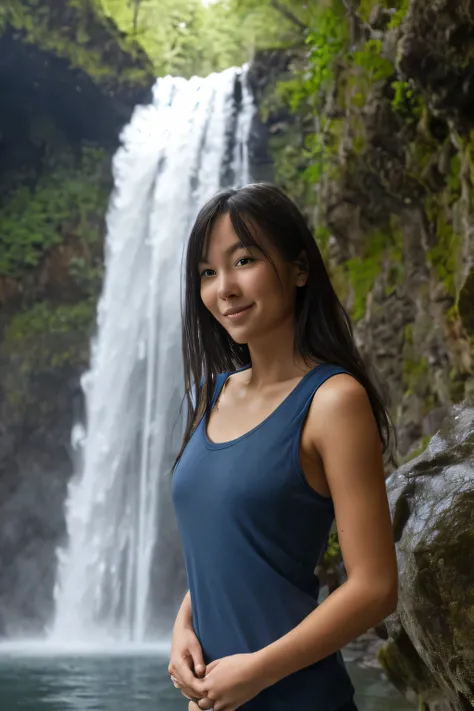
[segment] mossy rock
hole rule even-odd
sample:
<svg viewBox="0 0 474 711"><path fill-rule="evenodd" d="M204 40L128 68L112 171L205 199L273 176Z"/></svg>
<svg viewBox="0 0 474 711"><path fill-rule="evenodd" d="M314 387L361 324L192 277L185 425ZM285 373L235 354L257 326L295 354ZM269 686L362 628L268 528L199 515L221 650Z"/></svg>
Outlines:
<svg viewBox="0 0 474 711"><path fill-rule="evenodd" d="M394 524L400 577L398 613L386 622L391 635L390 643L381 651L380 659L389 676L399 688L409 688L426 703L432 697L446 696L455 710L463 711L465 701L474 704L474 407L454 406L439 433L432 439L423 453L403 466L388 478L387 486ZM422 662L414 664L413 649Z"/></svg>
<svg viewBox="0 0 474 711"><path fill-rule="evenodd" d="M404 26L404 33L398 47L398 67L402 76L414 79L426 98L430 107L439 116L451 119L461 130L472 125L472 45L474 38L474 2L470 0L463 2L452 2L452 0L411 0Z"/></svg>
<svg viewBox="0 0 474 711"><path fill-rule="evenodd" d="M39 419L43 424L50 419L53 425L56 402L49 391L46 398L47 384L51 381L58 382L77 377L77 373L86 369L89 358L89 346L93 328L96 305L95 298L90 297L73 304L57 304L47 301L40 301L30 308L21 310L5 326L0 347L0 360L4 376L2 392L3 403L0 409L0 419L8 417L9 425L37 418L37 408L42 413Z"/></svg>
<svg viewBox="0 0 474 711"><path fill-rule="evenodd" d="M118 30L114 23L105 15L100 0L63 0L59 3L54 0L9 0L6 7L2 9L0 32L12 31L16 39L53 55L67 60L72 68L82 70L107 93L112 95L131 88L152 86L153 80L153 70L150 62L139 45Z"/></svg>
<svg viewBox="0 0 474 711"><path fill-rule="evenodd" d="M458 300L458 311L465 329L470 336L474 338L474 268L469 271L469 272L460 290Z"/></svg>

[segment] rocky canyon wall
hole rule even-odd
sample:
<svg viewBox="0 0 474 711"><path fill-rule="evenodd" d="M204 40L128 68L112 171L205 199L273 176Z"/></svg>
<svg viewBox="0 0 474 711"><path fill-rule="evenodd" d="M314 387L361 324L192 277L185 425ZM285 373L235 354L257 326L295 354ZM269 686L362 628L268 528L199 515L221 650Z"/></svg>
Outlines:
<svg viewBox="0 0 474 711"><path fill-rule="evenodd" d="M0 237L0 634L38 632L51 612L56 547L64 531L64 503L67 484L73 468L70 444L72 423L83 404L78 380L88 365L90 337L94 326L96 301L102 278L104 219L112 183L111 160L122 126L127 123L135 104L147 100L154 78L147 58L104 15L95 0L61 1L12 0L0 9Z"/></svg>

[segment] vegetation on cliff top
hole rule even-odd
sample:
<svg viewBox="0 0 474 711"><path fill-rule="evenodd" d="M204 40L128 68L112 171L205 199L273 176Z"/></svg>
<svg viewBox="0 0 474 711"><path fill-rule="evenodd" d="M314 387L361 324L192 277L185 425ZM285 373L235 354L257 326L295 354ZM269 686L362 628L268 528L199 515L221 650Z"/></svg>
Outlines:
<svg viewBox="0 0 474 711"><path fill-rule="evenodd" d="M112 95L118 91L137 86L150 87L153 80L152 68L144 52L137 43L125 34L118 31L117 27L105 14L99 0L63 0L59 3L49 0L7 0L7 4L0 8L0 34L11 28L15 37L19 40L51 54L68 60L73 68L82 70L88 74L92 80Z"/></svg>

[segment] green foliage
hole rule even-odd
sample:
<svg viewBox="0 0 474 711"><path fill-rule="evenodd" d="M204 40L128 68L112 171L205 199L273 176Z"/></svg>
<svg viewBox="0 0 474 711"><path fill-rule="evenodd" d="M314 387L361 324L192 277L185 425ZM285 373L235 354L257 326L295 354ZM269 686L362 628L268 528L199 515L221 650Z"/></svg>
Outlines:
<svg viewBox="0 0 474 711"><path fill-rule="evenodd" d="M309 53L307 66L290 80L279 84L278 94L294 113L300 110L303 103L313 110L321 110L324 104L327 90L334 77L334 68L337 58L341 56L347 46L348 38L348 30L346 21L344 16L330 8L319 15L315 22L315 26L309 30L306 39Z"/></svg>
<svg viewBox="0 0 474 711"><path fill-rule="evenodd" d="M87 362L88 348L88 340L93 322L95 309L95 299L88 298L77 303L69 305L55 305L44 301L36 304L30 309L19 313L14 316L5 329L3 346L7 355L20 354L20 375L26 376L30 373L74 364Z"/></svg>
<svg viewBox="0 0 474 711"><path fill-rule="evenodd" d="M339 565L342 561L342 554L338 538L337 532L332 532L329 536L327 545L324 553L323 562L326 568L330 567L333 565Z"/></svg>
<svg viewBox="0 0 474 711"><path fill-rule="evenodd" d="M409 83L404 81L396 80L391 85L394 91L394 97L392 101L392 109L400 114L409 122L412 120L417 120L421 117L424 105L423 99L417 92L415 88Z"/></svg>
<svg viewBox="0 0 474 711"><path fill-rule="evenodd" d="M51 163L36 183L19 179L16 187L0 197L0 273L17 278L25 269L37 267L45 253L53 246L61 243L65 237L74 237L87 245L96 244L101 240L101 226L107 203L110 185L108 158L105 152L97 148L85 147L79 159L70 154L63 154L60 163Z"/></svg>
<svg viewBox="0 0 474 711"><path fill-rule="evenodd" d="M388 27L390 29L398 27L401 23L408 9L410 0L360 0L358 11L359 16L366 22L369 22L372 10L377 6L385 10L393 11L393 15Z"/></svg>
<svg viewBox="0 0 474 711"><path fill-rule="evenodd" d="M83 257L72 257L69 262L69 273L71 277L80 289L82 293L93 296L98 294L104 277L104 266L102 262L98 264L90 263L90 261Z"/></svg>
<svg viewBox="0 0 474 711"><path fill-rule="evenodd" d="M3 32L8 20L7 8L5 7L0 6L0 33L2 33Z"/></svg>
<svg viewBox="0 0 474 711"><path fill-rule="evenodd" d="M371 83L387 79L393 75L395 71L393 64L388 60L382 57L381 54L383 47L381 40L375 39L370 39L365 44L363 48L359 51L354 52L353 57L354 64L364 70Z"/></svg>
<svg viewBox="0 0 474 711"><path fill-rule="evenodd" d="M409 6L410 0L401 0L400 6L394 14L389 24L388 29L395 29L399 27L403 21L407 13Z"/></svg>
<svg viewBox="0 0 474 711"><path fill-rule="evenodd" d="M280 11L267 0L220 0L206 5L200 0L141 0L137 3L126 0L102 0L105 11L118 25L121 29L140 43L151 59L158 75L172 74L188 77L195 75L204 76L214 71L220 71L232 65L240 65L249 60L255 49L260 49L290 46L301 40L302 31L297 22L306 23L311 11L303 9L300 3L283 0L279 2ZM286 12L297 21L293 23L285 14Z"/></svg>
<svg viewBox="0 0 474 711"><path fill-rule="evenodd" d="M334 121L325 114L325 104L330 87L334 80L334 71L337 62L343 55L348 43L348 29L343 6L335 2L329 7L315 12L306 37L306 44L308 48L308 59L304 69L295 73L290 80L278 83L277 92L278 99L288 106L291 112L303 116L313 117L316 130L307 134L300 150L300 160L305 166L297 178L297 182L302 182L312 186L317 185L324 175L328 174L335 164L334 156L337 147L334 140Z"/></svg>
<svg viewBox="0 0 474 711"><path fill-rule="evenodd" d="M24 41L69 61L73 67L85 71L96 83L105 87L109 90L114 90L123 85L150 86L152 79L144 53L139 54L137 45L121 34L105 18L102 7L98 0L63 0L59 5L52 0L45 0L39 4L36 0L11 0L0 16L0 26L8 22Z"/></svg>

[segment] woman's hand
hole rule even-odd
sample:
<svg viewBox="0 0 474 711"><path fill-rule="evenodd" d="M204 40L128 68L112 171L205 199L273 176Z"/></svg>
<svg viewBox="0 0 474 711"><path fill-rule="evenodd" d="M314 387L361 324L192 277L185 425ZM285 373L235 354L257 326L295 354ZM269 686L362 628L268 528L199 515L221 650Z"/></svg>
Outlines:
<svg viewBox="0 0 474 711"><path fill-rule="evenodd" d="M232 655L215 660L207 666L203 686L206 698L202 698L197 704L190 703L188 711L197 711L198 708L207 710L211 708L215 711L234 711L261 692L266 686L256 662L256 658L253 653Z"/></svg>
<svg viewBox="0 0 474 711"><path fill-rule="evenodd" d="M169 666L168 671L175 687L180 689L185 697L189 699L202 699L206 694L203 688L203 680L199 678L204 675L206 668L204 662L201 646L192 628L185 626L179 626L174 628L173 632Z"/></svg>

